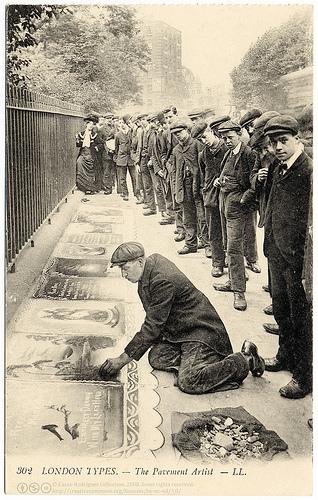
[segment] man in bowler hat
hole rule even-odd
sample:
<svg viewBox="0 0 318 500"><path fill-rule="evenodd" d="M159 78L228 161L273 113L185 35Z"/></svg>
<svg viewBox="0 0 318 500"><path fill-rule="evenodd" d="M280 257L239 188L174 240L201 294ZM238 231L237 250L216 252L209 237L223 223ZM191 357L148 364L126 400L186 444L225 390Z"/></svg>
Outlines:
<svg viewBox="0 0 318 500"><path fill-rule="evenodd" d="M137 242L128 242L120 245L114 252L111 258L112 266L119 266L123 277L133 283L138 283L138 293L146 313L145 319L139 330L125 348L119 357L105 360L100 369L101 378L112 376L132 360L139 360L149 348L149 362L153 368L177 373L177 384L181 391L193 394L197 394L238 388L250 371L255 376L262 376L264 369L264 361L258 354L256 345L248 341L244 342L241 352L233 353L229 337L224 325L216 311L205 295L197 289L181 271L170 261L161 255L156 253L146 257L143 246Z"/></svg>

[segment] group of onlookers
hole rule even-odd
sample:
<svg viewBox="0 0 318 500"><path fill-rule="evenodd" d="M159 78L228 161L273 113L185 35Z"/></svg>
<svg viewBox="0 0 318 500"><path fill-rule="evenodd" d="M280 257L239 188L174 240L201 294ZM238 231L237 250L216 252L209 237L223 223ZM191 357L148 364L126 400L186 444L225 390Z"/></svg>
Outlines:
<svg viewBox="0 0 318 500"><path fill-rule="evenodd" d="M106 195L111 193L115 186L124 201L128 201L127 170L130 176L133 192L137 204L142 204L143 216L161 215L159 225L175 224L174 239L185 243L177 252L182 256L203 249L206 256L212 260L212 277L220 278L228 266L229 281L213 284L215 290L233 293L235 310L243 311L247 308L245 293L247 280L246 267L259 274L258 254L256 238L257 218L259 227L264 228L264 254L268 260L268 284L264 288L271 293L272 304L265 309L265 313L274 315L277 324L265 324L266 331L279 335L279 348L275 357L264 361L268 371L290 370L293 375L292 381L280 390L283 396L291 398L302 397L311 391L312 371L312 325L311 310L312 250L311 181L312 161L306 152L308 144L300 139L298 122L294 117L273 111L249 110L237 123L228 116L215 116L208 111L197 110L180 116L175 107L170 106L161 112L116 117L110 112L101 117L93 114L86 117L87 126L85 131L77 135L77 144L80 148L77 164L77 187L88 195L103 190Z"/></svg>

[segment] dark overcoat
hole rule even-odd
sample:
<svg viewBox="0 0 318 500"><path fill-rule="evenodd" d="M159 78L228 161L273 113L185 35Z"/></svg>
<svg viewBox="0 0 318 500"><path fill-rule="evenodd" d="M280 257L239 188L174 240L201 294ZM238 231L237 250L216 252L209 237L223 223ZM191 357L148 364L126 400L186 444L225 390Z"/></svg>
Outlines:
<svg viewBox="0 0 318 500"><path fill-rule="evenodd" d="M265 218L265 239L274 238L277 247L284 258L290 266L296 269L302 269L304 256L304 251L308 218L312 168L312 161L304 151L297 159L284 175L279 164L274 171L272 186L267 206Z"/></svg>
<svg viewBox="0 0 318 500"><path fill-rule="evenodd" d="M132 166L134 163L131 155L132 151L131 152L132 134L130 129L127 134L126 134L121 131L117 132L115 136L115 151L114 155L116 156L116 162L117 166Z"/></svg>
<svg viewBox="0 0 318 500"><path fill-rule="evenodd" d="M201 149L196 139L190 137L185 145L180 143L175 146L172 153L172 162L174 166L175 174L175 178L174 193L176 202L179 204L183 203L184 197L184 176L186 167L187 165L193 176L193 194L195 198L200 197L200 175L198 159L199 153Z"/></svg>
<svg viewBox="0 0 318 500"><path fill-rule="evenodd" d="M201 185L204 203L204 206L209 207L219 207L219 188L213 185L215 179L219 177L221 172L221 165L225 154L228 150L223 141L220 141L216 148L212 149L210 146L206 145L203 150L199 155L199 162L201 181Z"/></svg>
<svg viewBox="0 0 318 500"><path fill-rule="evenodd" d="M197 289L187 277L170 261L159 254L152 254L146 260L143 275L138 284L138 293L146 313L146 317L140 329L126 347L125 352L132 358L138 360L153 345L164 338L171 342L197 341L208 345L215 351L225 356L233 352L231 344L225 327L218 314L205 295Z"/></svg>

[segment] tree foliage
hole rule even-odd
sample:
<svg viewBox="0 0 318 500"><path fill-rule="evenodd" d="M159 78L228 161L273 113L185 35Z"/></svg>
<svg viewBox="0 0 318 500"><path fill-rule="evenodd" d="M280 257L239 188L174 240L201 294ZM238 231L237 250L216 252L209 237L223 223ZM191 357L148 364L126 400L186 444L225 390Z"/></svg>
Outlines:
<svg viewBox="0 0 318 500"><path fill-rule="evenodd" d="M22 67L28 66L31 61L26 55L22 55L24 48L36 46L37 42L35 34L38 29L46 22L53 18L58 18L60 14L70 10L62 6L54 5L49 6L23 5L9 5L6 12L7 30L7 78L9 82L16 85L21 84L25 84L25 79L21 72Z"/></svg>
<svg viewBox="0 0 318 500"><path fill-rule="evenodd" d="M238 67L234 68L231 74L233 89L233 97L236 105L240 108L258 106L264 109L274 107L277 102L281 102L283 98L283 92L279 78L284 75L312 64L312 31L311 10L306 12L301 16L294 16L287 22L277 28L270 29L250 47Z"/></svg>
<svg viewBox="0 0 318 500"><path fill-rule="evenodd" d="M52 19L50 23L43 25L37 32L37 45L26 50L32 62L21 71L28 84L29 88L73 102L83 104L86 110L105 111L117 108L128 102L138 102L140 90L138 74L145 70L149 59L148 48L140 34L134 10L125 6L77 6L73 13L66 13L62 16Z"/></svg>

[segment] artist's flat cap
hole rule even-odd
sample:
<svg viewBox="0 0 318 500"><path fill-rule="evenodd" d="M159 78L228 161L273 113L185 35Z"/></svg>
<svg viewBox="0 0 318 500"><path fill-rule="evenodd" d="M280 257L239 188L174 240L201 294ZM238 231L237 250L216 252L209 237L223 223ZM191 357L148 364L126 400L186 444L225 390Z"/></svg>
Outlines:
<svg viewBox="0 0 318 500"><path fill-rule="evenodd" d="M170 129L171 133L175 133L185 129L188 129L189 127L189 123L184 120L177 119L170 125Z"/></svg>
<svg viewBox="0 0 318 500"><path fill-rule="evenodd" d="M241 126L237 123L231 120L229 120L222 123L221 124L218 128L218 130L220 133L224 132L235 131L239 131L241 130Z"/></svg>
<svg viewBox="0 0 318 500"><path fill-rule="evenodd" d="M266 111L259 117L254 121L254 131L263 128L270 119L275 117L279 115L280 114L276 111Z"/></svg>
<svg viewBox="0 0 318 500"><path fill-rule="evenodd" d="M208 125L212 129L219 127L219 125L225 122L230 120L230 116L228 115L222 115L224 116L215 117L206 120Z"/></svg>
<svg viewBox="0 0 318 500"><path fill-rule="evenodd" d="M108 112L104 114L103 117L106 118L113 118L114 116L114 114L110 112Z"/></svg>
<svg viewBox="0 0 318 500"><path fill-rule="evenodd" d="M291 116L287 115L278 115L267 122L264 128L265 135L274 135L282 133L290 133L296 135L299 129L299 125L296 119Z"/></svg>
<svg viewBox="0 0 318 500"><path fill-rule="evenodd" d="M89 114L84 117L84 121L90 121L96 124L97 122L98 124L99 119L99 115L98 115L95 113L91 113Z"/></svg>
<svg viewBox="0 0 318 500"><path fill-rule="evenodd" d="M198 108L193 110L189 112L188 111L188 116L192 119L196 118L201 117L204 112L202 109L198 109Z"/></svg>
<svg viewBox="0 0 318 500"><path fill-rule="evenodd" d="M123 265L127 262L132 261L140 257L143 257L145 254L143 246L137 242L125 242L118 246L113 253L111 257L111 267Z"/></svg>
<svg viewBox="0 0 318 500"><path fill-rule="evenodd" d="M244 127L253 121L257 118L261 116L262 112L260 110L256 109L252 109L252 110L247 111L240 120L240 122L239 122L242 127Z"/></svg>
<svg viewBox="0 0 318 500"><path fill-rule="evenodd" d="M199 121L195 123L191 130L191 136L194 138L199 139L202 135L204 131L207 127L207 123L203 120L199 120Z"/></svg>

